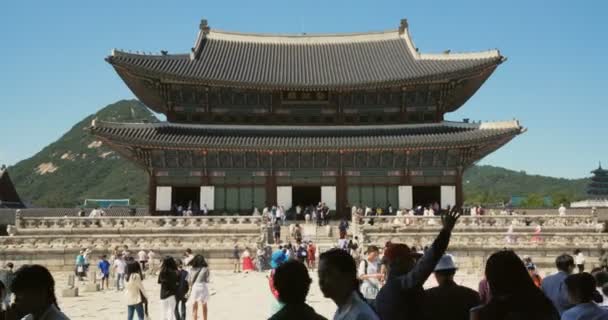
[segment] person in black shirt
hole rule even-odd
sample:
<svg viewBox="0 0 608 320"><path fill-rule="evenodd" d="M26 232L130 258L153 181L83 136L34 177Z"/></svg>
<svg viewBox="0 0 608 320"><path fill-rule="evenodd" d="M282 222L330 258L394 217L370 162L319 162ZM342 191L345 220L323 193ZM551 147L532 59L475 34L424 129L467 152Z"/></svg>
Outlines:
<svg viewBox="0 0 608 320"><path fill-rule="evenodd" d="M176 297L178 282L178 274L176 262L172 257L166 256L163 260L160 273L159 272L158 282L161 286L160 292L161 320L171 320L175 318Z"/></svg>
<svg viewBox="0 0 608 320"><path fill-rule="evenodd" d="M235 273L240 273L241 271L241 256L240 251L238 245L235 245L233 251L234 270L232 271Z"/></svg>
<svg viewBox="0 0 608 320"><path fill-rule="evenodd" d="M475 320L509 320L513 319L522 320L559 320L560 316L553 304L540 289L536 287L521 259L512 251L503 250L492 254L486 263L485 271L485 275L490 288L491 295L491 299L487 304L472 309L470 319Z"/></svg>
<svg viewBox="0 0 608 320"><path fill-rule="evenodd" d="M453 208L451 211L442 215L443 228L427 252L418 260L419 254L404 244L392 244L385 250L384 259L387 275L385 284L380 290L376 298L376 311L382 320L421 319L424 293L423 285L435 268L448 246L452 231L461 213L461 209Z"/></svg>
<svg viewBox="0 0 608 320"><path fill-rule="evenodd" d="M327 320L319 315L308 305L305 302L312 281L304 264L295 260L290 260L280 265L275 271L273 278L274 285L279 294L279 300L285 304L282 309L273 315L269 320Z"/></svg>
<svg viewBox="0 0 608 320"><path fill-rule="evenodd" d="M273 226L273 232L274 240L275 244L280 244L281 232L281 227L278 221L277 220Z"/></svg>
<svg viewBox="0 0 608 320"><path fill-rule="evenodd" d="M183 262L180 260L176 260L178 269L177 273L178 277L178 285L176 291L176 303L175 314L177 320L186 320L186 303L188 298L187 294L189 290L188 277L188 272L183 269Z"/></svg>
<svg viewBox="0 0 608 320"><path fill-rule="evenodd" d="M442 256L434 271L438 286L425 291L424 307L423 308L424 319L429 320L453 319L456 320L468 320L470 316L470 309L480 305L480 298L477 292L469 288L459 285L454 282L454 276L457 269L451 255L447 254Z"/></svg>

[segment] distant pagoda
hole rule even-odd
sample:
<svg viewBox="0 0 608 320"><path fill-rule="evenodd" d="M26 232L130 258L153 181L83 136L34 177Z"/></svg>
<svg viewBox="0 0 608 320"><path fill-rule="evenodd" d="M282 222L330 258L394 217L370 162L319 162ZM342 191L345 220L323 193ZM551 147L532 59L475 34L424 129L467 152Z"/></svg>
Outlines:
<svg viewBox="0 0 608 320"><path fill-rule="evenodd" d="M600 199L604 199L608 198L608 170L603 169L600 163L598 168L592 171L593 176L590 179L591 181L588 186L587 193L590 198Z"/></svg>

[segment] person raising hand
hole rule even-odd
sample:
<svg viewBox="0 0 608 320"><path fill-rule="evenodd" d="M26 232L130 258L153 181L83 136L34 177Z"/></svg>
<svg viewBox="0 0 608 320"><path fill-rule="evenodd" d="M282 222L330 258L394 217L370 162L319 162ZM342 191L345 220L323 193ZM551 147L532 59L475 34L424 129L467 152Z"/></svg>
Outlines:
<svg viewBox="0 0 608 320"><path fill-rule="evenodd" d="M382 320L409 319L421 319L423 314L421 308L423 304L424 291L422 286L433 272L438 262L445 252L448 246L452 231L462 213L462 208L453 208L441 216L443 228L426 253L422 256L404 244L392 244L385 250L384 261L388 274L386 282L379 292L376 298L376 311Z"/></svg>

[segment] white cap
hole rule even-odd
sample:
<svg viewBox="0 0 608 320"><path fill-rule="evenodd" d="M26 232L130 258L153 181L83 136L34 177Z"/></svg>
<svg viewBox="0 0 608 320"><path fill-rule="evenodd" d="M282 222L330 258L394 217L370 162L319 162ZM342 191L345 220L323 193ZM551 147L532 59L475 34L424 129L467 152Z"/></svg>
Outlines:
<svg viewBox="0 0 608 320"><path fill-rule="evenodd" d="M455 265L454 259L452 255L448 254L446 254L441 257L434 270L434 271L454 270L458 268Z"/></svg>

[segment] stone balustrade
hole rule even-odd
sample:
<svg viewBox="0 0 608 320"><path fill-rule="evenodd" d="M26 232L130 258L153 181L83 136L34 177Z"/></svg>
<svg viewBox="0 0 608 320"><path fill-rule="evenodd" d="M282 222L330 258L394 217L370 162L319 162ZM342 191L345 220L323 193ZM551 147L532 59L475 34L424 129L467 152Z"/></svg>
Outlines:
<svg viewBox="0 0 608 320"><path fill-rule="evenodd" d="M0 246L3 254L13 251L34 250L40 251L59 250L77 250L88 248L94 251L104 251L119 246L126 245L133 250L148 249L162 250L191 248L218 249L232 248L234 245L251 246L263 240L260 233L252 233L226 234L158 234L108 235L67 235L55 236L51 235L27 236L0 237Z"/></svg>
<svg viewBox="0 0 608 320"><path fill-rule="evenodd" d="M608 249L608 238L605 234L591 233L543 233L536 235L529 233L514 233L507 236L503 233L472 233L453 233L450 242L450 249L466 249L470 250L491 248L500 249L505 247L514 248L521 248L530 250L540 248L560 248L568 252L572 251L576 248L595 249ZM420 247L432 244L437 235L437 232L426 232L422 233L363 233L364 243L368 245L374 244L383 246L386 242L403 243Z"/></svg>
<svg viewBox="0 0 608 320"><path fill-rule="evenodd" d="M455 228L476 228L497 227L506 228L510 226L519 227L524 227L540 225L542 228L549 227L572 227L591 228L596 229L600 224L597 218L589 215L570 215L566 216L544 215L537 215L533 216L523 215L497 215L493 216L461 216ZM407 216L368 216L353 218L353 222L357 224L367 226L373 224L373 226L403 226L409 228L424 228L442 225L440 216Z"/></svg>
<svg viewBox="0 0 608 320"><path fill-rule="evenodd" d="M259 216L207 216L185 217L163 216L129 217L104 216L95 218L83 217L17 217L15 227L6 228L10 235L23 235L66 234L123 234L160 233L164 232L177 233L194 233L199 232L224 234L228 230L233 233L252 231L259 231L263 224L263 219Z"/></svg>
<svg viewBox="0 0 608 320"><path fill-rule="evenodd" d="M19 263L41 263L55 270L68 270L73 269L74 260L79 251L86 248L90 250L93 257L104 254L109 254L113 248L127 246L132 253L141 250L153 250L160 255L180 256L188 248L205 255L211 265L220 269L231 267L232 250L236 244L242 249L246 247L254 248L258 245L266 242L267 228L261 216L207 216L185 217L163 216L108 216L92 218L84 217L26 217L16 215L16 225L7 227L8 237L0 237L0 261L11 261Z"/></svg>

